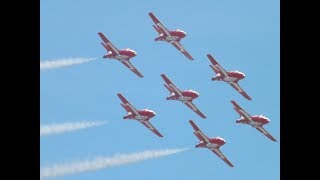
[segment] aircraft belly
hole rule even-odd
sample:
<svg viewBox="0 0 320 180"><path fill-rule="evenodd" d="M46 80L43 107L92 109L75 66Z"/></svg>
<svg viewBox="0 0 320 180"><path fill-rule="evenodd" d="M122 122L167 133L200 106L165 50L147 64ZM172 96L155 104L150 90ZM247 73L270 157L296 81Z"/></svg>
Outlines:
<svg viewBox="0 0 320 180"><path fill-rule="evenodd" d="M136 116L135 119L140 120L146 120L147 118L148 117L144 116L138 115L140 116Z"/></svg>
<svg viewBox="0 0 320 180"><path fill-rule="evenodd" d="M206 144L206 147L210 149L210 150L214 149L217 145L215 144L210 143Z"/></svg>
<svg viewBox="0 0 320 180"><path fill-rule="evenodd" d="M223 78L224 81L228 82L232 82L236 80L237 80L237 78L226 76L228 77Z"/></svg>
<svg viewBox="0 0 320 180"><path fill-rule="evenodd" d="M253 120L250 124L256 128L259 127L260 123L259 122L255 122Z"/></svg>
<svg viewBox="0 0 320 180"><path fill-rule="evenodd" d="M251 116L247 114L244 110L239 110L245 117L247 119L251 122L254 122L251 117Z"/></svg>
<svg viewBox="0 0 320 180"><path fill-rule="evenodd" d="M116 55L115 58L121 61L122 61L128 58L128 56L124 55Z"/></svg>
<svg viewBox="0 0 320 180"><path fill-rule="evenodd" d="M171 43L172 42L176 40L177 39L179 38L176 36L167 36L165 39Z"/></svg>

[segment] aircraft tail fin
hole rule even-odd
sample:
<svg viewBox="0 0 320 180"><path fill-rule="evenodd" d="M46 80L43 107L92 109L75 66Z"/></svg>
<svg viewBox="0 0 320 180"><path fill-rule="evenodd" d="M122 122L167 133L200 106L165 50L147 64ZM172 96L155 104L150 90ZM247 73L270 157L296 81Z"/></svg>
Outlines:
<svg viewBox="0 0 320 180"><path fill-rule="evenodd" d="M170 93L173 93L173 90L166 84L163 85L165 86L167 90L169 90Z"/></svg>
<svg viewBox="0 0 320 180"><path fill-rule="evenodd" d="M216 74L220 73L219 72L213 65L209 65Z"/></svg>
<svg viewBox="0 0 320 180"><path fill-rule="evenodd" d="M108 52L109 50L109 49L106 44L105 45L102 41L101 44Z"/></svg>
<svg viewBox="0 0 320 180"><path fill-rule="evenodd" d="M154 29L160 34L162 33L158 27L154 25L153 24Z"/></svg>
<svg viewBox="0 0 320 180"><path fill-rule="evenodd" d="M239 109L233 108L239 115L241 118L242 116L242 114L237 110Z"/></svg>
<svg viewBox="0 0 320 180"><path fill-rule="evenodd" d="M130 112L129 108L125 106L125 105L121 103L121 106L129 113Z"/></svg>

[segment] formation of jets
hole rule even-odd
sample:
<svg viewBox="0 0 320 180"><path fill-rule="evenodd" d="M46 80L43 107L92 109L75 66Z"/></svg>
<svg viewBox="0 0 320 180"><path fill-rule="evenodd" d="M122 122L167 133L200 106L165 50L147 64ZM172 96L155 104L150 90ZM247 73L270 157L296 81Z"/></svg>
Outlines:
<svg viewBox="0 0 320 180"><path fill-rule="evenodd" d="M214 58L211 54L206 54L211 63L209 66L215 72L215 76L210 79L213 81L222 81L226 82L242 95L242 96L248 100L253 100L239 85L237 82L245 78L245 74L238 71L226 71ZM186 37L186 32L179 29L175 30L168 30L159 20L154 14L150 12L149 15L154 23L153 27L158 32L158 36L153 40L158 41L166 41L174 46L190 60L195 60L184 48L179 41ZM203 119L207 118L192 102L199 97L199 93L193 90L181 90L164 74L160 74L165 83L164 85L170 94L166 99L169 100L177 100L183 103ZM99 32L98 34L102 40L101 44L107 51L103 58L115 59L119 61L123 64L139 77L143 79L143 75L131 64L130 60L138 54L133 50L128 48L119 50L107 39L103 33ZM131 119L139 122L159 137L162 138L163 136L150 122L151 118L155 117L156 113L149 109L137 110L121 93L117 94L121 101L121 106L125 109L127 113L122 119ZM199 148L207 148L224 161L229 167L235 167L220 150L219 148L227 142L223 138L219 137L210 138L205 135L192 120L188 120L194 130L194 134L201 141L194 147ZM273 141L277 141L274 137L263 128L263 125L267 124L271 121L262 115L250 115L244 110L233 100L231 102L235 111L241 116L236 122L250 125L255 128Z"/></svg>

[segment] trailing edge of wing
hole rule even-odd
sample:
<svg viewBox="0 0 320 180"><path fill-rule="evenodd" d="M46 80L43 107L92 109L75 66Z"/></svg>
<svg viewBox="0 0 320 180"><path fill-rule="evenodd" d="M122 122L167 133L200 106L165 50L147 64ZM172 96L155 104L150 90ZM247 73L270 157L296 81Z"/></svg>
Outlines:
<svg viewBox="0 0 320 180"><path fill-rule="evenodd" d="M213 149L212 152L213 152L219 157L227 164L231 167L234 167L234 165L228 160L226 156L224 156L222 152L218 149Z"/></svg>
<svg viewBox="0 0 320 180"><path fill-rule="evenodd" d="M154 133L158 136L160 137L164 137L163 136L150 122L146 121L142 121L141 123Z"/></svg>
<svg viewBox="0 0 320 180"><path fill-rule="evenodd" d="M172 42L174 43L170 43L175 47L182 53L190 60L194 60L192 56L187 52L181 44L180 42L176 41Z"/></svg>
<svg viewBox="0 0 320 180"><path fill-rule="evenodd" d="M189 101L185 103L188 107L200 116L200 117L205 118L206 118L206 116L191 102Z"/></svg>
<svg viewBox="0 0 320 180"><path fill-rule="evenodd" d="M142 78L143 78L143 75L138 71L136 67L131 64L128 60L124 61L121 61L122 63L123 64L128 68L134 73L138 76Z"/></svg>
<svg viewBox="0 0 320 180"><path fill-rule="evenodd" d="M244 97L249 100L253 100L252 99L238 84L239 83L234 82L230 82L232 83L228 83L237 91Z"/></svg>
<svg viewBox="0 0 320 180"><path fill-rule="evenodd" d="M262 127L261 126L255 129L257 129L258 130L266 136L271 140L275 142L277 142L277 140L269 133Z"/></svg>

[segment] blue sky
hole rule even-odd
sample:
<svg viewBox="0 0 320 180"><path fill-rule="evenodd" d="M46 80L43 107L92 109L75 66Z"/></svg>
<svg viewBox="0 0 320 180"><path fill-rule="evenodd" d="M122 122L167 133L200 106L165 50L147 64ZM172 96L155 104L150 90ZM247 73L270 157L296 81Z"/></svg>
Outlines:
<svg viewBox="0 0 320 180"><path fill-rule="evenodd" d="M40 86L41 124L72 122L88 120L97 120L108 121L106 125L63 134L41 137L40 163L41 167L99 156L111 156L118 153L130 153L153 149L190 148L186 151L177 154L117 167L53 178L69 180L101 179L151 179L155 180L172 179L191 179L211 178L223 180L235 179L256 180L280 179L280 23L280 9L278 0L261 1L247 0L230 0L226 1L206 0L197 2L177 0L149 1L145 0L137 1L112 1L100 0L84 1L70 0L66 1L60 0L51 1L42 0L40 6L41 19L40 50L41 61L76 57L97 58L97 60L74 66L41 71L40 78ZM247 100L224 82L214 82L209 79L215 75L210 68L206 53L211 53L226 70L238 70L246 74L246 78L238 83L252 98L252 102ZM152 11L168 29L183 29L188 36L180 41L195 60L191 61L172 46L164 42L155 42L156 32L152 26L153 22L147 14ZM165 137L160 139L138 122L122 120L125 113L116 94L120 92L138 109L147 108L154 110L158 115L150 121ZM164 72L180 89L193 89L200 93L200 97L193 102L208 118L204 120L180 102L164 100L169 94L163 86L164 82L159 75ZM105 52L97 32L103 32L117 48L131 48L139 54L130 61L145 77L139 78L119 62L102 58ZM198 142L188 121L192 119L209 137L221 136L228 142L220 149L236 167L230 168L214 154L206 149L197 149L193 147ZM265 127L279 142L273 142L251 127L234 122L239 116L233 109L230 100L234 100L250 114L262 114L271 120Z"/></svg>

